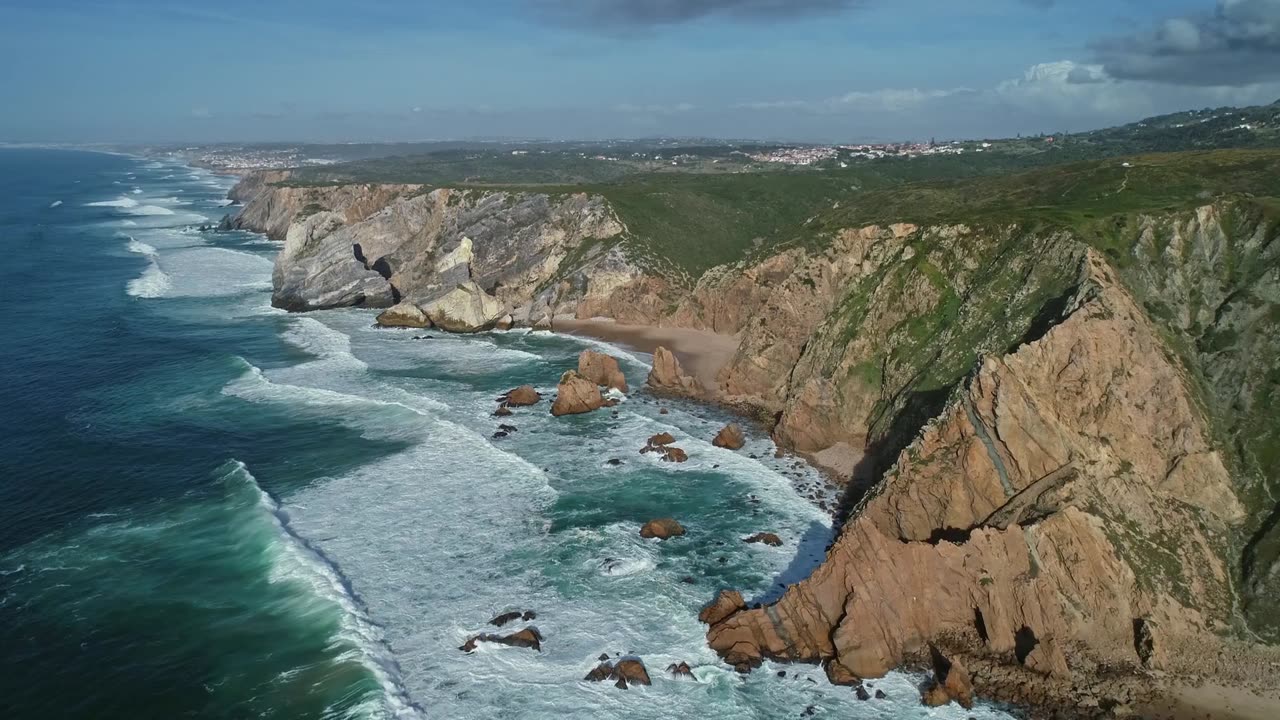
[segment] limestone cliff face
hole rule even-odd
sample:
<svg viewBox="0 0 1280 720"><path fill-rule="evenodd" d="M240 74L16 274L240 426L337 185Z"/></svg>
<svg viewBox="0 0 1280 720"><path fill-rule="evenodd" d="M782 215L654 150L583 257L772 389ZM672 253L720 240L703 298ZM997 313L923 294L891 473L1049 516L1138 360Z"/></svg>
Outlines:
<svg viewBox="0 0 1280 720"><path fill-rule="evenodd" d="M1197 661L1193 658L1139 657L1134 631L1154 632L1162 646L1192 642L1209 643L1231 615L1231 571L1221 553L1232 529L1245 515L1180 368L1164 354L1157 332L1102 258L1091 251L1081 260L1083 277L1064 309L1065 320L1008 356L986 358L933 422L903 451L877 491L864 500L819 569L771 606L738 612L711 627L708 642L734 664L749 666L763 656L827 662L833 675L880 676L936 639L960 637L975 653L997 656L1042 675L1087 678L1101 669Z"/></svg>
<svg viewBox="0 0 1280 720"><path fill-rule="evenodd" d="M352 305L384 308L403 299L423 305L470 281L532 324L535 302L550 287L569 283L560 297L542 301L543 314L576 308L577 301L607 299L611 291L642 274L615 250L607 250L623 229L601 197L579 193L558 195L443 189L428 190L419 186L357 185L318 188L277 185L254 179L261 186L237 219L238 224L286 240L275 266L273 303L289 310L305 310ZM586 265L596 272L582 273Z"/></svg>

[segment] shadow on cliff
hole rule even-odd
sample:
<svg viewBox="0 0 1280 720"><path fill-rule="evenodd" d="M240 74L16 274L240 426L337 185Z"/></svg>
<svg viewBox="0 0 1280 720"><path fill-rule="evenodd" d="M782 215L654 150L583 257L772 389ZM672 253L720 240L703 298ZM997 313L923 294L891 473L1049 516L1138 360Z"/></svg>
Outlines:
<svg viewBox="0 0 1280 720"><path fill-rule="evenodd" d="M806 579L824 561L827 549L834 538L834 530L814 520L801 536L795 546L795 554L787 566L773 578L769 588L759 595L747 600L748 605L773 603L780 598L788 586Z"/></svg>

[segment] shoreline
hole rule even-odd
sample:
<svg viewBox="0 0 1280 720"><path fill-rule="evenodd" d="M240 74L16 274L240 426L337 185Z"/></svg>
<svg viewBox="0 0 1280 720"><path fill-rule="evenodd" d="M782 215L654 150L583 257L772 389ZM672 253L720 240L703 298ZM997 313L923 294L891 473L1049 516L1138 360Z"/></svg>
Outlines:
<svg viewBox="0 0 1280 720"><path fill-rule="evenodd" d="M618 342L644 353L651 354L661 345L675 354L683 368L699 381L708 390L712 401L718 397L717 376L737 351L740 340L737 336L730 336L698 329L623 324L607 318L578 319L568 316L556 316L552 322L553 332L590 337L611 342Z"/></svg>

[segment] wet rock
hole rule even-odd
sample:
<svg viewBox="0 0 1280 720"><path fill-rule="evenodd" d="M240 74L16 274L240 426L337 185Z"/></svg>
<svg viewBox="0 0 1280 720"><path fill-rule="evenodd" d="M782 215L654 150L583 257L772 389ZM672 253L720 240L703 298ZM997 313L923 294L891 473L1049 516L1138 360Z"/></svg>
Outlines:
<svg viewBox="0 0 1280 720"><path fill-rule="evenodd" d="M603 663L609 661L609 655L606 653L601 653L601 654L598 658L599 661Z"/></svg>
<svg viewBox="0 0 1280 720"><path fill-rule="evenodd" d="M866 701L871 699L871 696L867 689L861 684L855 688L855 693L857 698L861 701Z"/></svg>
<svg viewBox="0 0 1280 720"><path fill-rule="evenodd" d="M522 621L527 622L536 619L537 616L535 611L528 610L523 613L521 617Z"/></svg>
<svg viewBox="0 0 1280 720"><path fill-rule="evenodd" d="M876 689L874 695L875 699L886 699L887 695L880 689Z"/></svg>
<svg viewBox="0 0 1280 720"><path fill-rule="evenodd" d="M629 685L651 685L651 681L646 669L642 661L634 658L628 658L619 661L615 664L613 670L614 674L620 678L625 680Z"/></svg>
<svg viewBox="0 0 1280 720"><path fill-rule="evenodd" d="M623 461L617 458L612 458L605 462L611 466L619 466L623 464Z"/></svg>
<svg viewBox="0 0 1280 720"><path fill-rule="evenodd" d="M862 678L857 675L842 664L837 659L833 658L826 661L824 665L824 670L829 680L833 685L846 686L853 686L861 684Z"/></svg>
<svg viewBox="0 0 1280 720"><path fill-rule="evenodd" d="M654 435L649 438L646 444L651 447L657 447L671 444L675 442L674 436L668 432L663 432Z"/></svg>
<svg viewBox="0 0 1280 720"><path fill-rule="evenodd" d="M518 431L517 427L507 424L499 424L498 429L501 431L509 433Z"/></svg>
<svg viewBox="0 0 1280 720"><path fill-rule="evenodd" d="M500 430L493 433L492 438L495 439L502 439L508 437L509 433Z"/></svg>
<svg viewBox="0 0 1280 720"><path fill-rule="evenodd" d="M745 609L745 602L740 592L736 590L721 590L713 601L702 609L699 614L698 619L702 622L709 625L716 625L741 610Z"/></svg>
<svg viewBox="0 0 1280 720"><path fill-rule="evenodd" d="M496 643L514 647L529 648L540 651L541 642L544 638L536 628L529 627L509 635L485 634L474 636L466 641L459 649L468 653L473 652L480 642Z"/></svg>
<svg viewBox="0 0 1280 720"><path fill-rule="evenodd" d="M501 627L507 623L521 619L522 615L521 611L511 611L497 616L490 620L490 624L499 627Z"/></svg>
<svg viewBox="0 0 1280 720"><path fill-rule="evenodd" d="M659 414L664 415L665 415L669 414L669 410L664 407L659 409Z"/></svg>
<svg viewBox="0 0 1280 720"><path fill-rule="evenodd" d="M687 662L682 662L676 664L672 664L667 667L667 672L677 677L692 677L693 675L690 667Z"/></svg>
<svg viewBox="0 0 1280 720"><path fill-rule="evenodd" d="M557 396L551 408L552 415L557 416L588 413L600 408L604 405L604 401L596 384L580 376L575 371L571 370L563 374L558 385Z"/></svg>
<svg viewBox="0 0 1280 720"><path fill-rule="evenodd" d="M625 377L620 368L617 359L611 356L591 350L585 350L580 353L578 360L578 374L600 386L618 390L624 393L628 393L628 387Z"/></svg>
<svg viewBox="0 0 1280 720"><path fill-rule="evenodd" d="M505 401L509 405L518 407L523 406L530 406L536 404L541 401L541 396L532 385L523 385L508 392Z"/></svg>
<svg viewBox="0 0 1280 720"><path fill-rule="evenodd" d="M494 412L493 415L497 417L504 417L511 416L513 413L508 406L504 403L497 408Z"/></svg>
<svg viewBox="0 0 1280 720"><path fill-rule="evenodd" d="M933 676L921 689L922 701L926 706L935 707L946 705L953 701L966 709L971 709L973 705L973 693L971 680L968 672L959 661L945 656L935 645L930 644L929 648L931 661L933 666Z"/></svg>
<svg viewBox="0 0 1280 720"><path fill-rule="evenodd" d="M649 520L640 530L640 536L647 539L649 538L666 539L684 535L686 531L676 520L669 518Z"/></svg>
<svg viewBox="0 0 1280 720"><path fill-rule="evenodd" d="M715 446L728 449L735 450L741 449L745 444L745 437L740 427L735 423L730 423L723 427L714 438L712 442Z"/></svg>
<svg viewBox="0 0 1280 720"><path fill-rule="evenodd" d="M660 451L662 456L661 461L668 462L682 463L688 461L688 455L683 449L672 446L665 446Z"/></svg>
<svg viewBox="0 0 1280 720"><path fill-rule="evenodd" d="M432 323L425 313L416 304L404 301L382 312L376 317L375 322L379 327L395 327L424 328L431 327Z"/></svg>
<svg viewBox="0 0 1280 720"><path fill-rule="evenodd" d="M743 540L747 543L760 543L776 547L782 545L782 540L776 534L768 532L759 532Z"/></svg>
<svg viewBox="0 0 1280 720"><path fill-rule="evenodd" d="M599 659L601 662L584 677L584 681L597 682L601 682L610 678L613 672L613 666L609 663L607 654L602 654Z"/></svg>

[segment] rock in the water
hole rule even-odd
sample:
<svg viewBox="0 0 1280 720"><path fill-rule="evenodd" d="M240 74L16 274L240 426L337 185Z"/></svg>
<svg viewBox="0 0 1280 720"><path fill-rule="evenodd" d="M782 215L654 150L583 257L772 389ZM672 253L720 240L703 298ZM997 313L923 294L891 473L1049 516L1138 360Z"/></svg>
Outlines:
<svg viewBox="0 0 1280 720"><path fill-rule="evenodd" d="M859 684L855 689L855 693L857 698L861 701L866 701L871 699L871 695L868 691L863 685Z"/></svg>
<svg viewBox="0 0 1280 720"><path fill-rule="evenodd" d="M607 654L601 654L599 664L586 674L584 681L601 682L608 680L616 680L615 685L620 689L627 689L628 685L650 685L651 681L643 662L638 659L630 658L620 660L615 664L609 663Z"/></svg>
<svg viewBox="0 0 1280 720"><path fill-rule="evenodd" d="M640 536L647 539L649 538L666 539L673 537L684 535L686 531L676 520L669 518L663 518L648 521L640 530Z"/></svg>
<svg viewBox="0 0 1280 720"><path fill-rule="evenodd" d="M688 460L688 455L683 449L672 446L665 446L659 449L662 455L662 461L667 462L683 463Z"/></svg>
<svg viewBox="0 0 1280 720"><path fill-rule="evenodd" d="M496 626L500 627L512 621L520 620L522 616L521 611L511 611L497 616L490 620L490 624Z"/></svg>
<svg viewBox="0 0 1280 720"><path fill-rule="evenodd" d="M880 689L876 689L874 695L875 699L886 699L887 695Z"/></svg>
<svg viewBox="0 0 1280 720"><path fill-rule="evenodd" d="M948 704L953 701L968 710L973 707L973 694L970 676L966 669L956 660L947 657L933 644L929 647L934 676L921 690L923 703L931 707L936 707Z"/></svg>
<svg viewBox="0 0 1280 720"><path fill-rule="evenodd" d="M509 409L508 404L504 403L498 407L492 415L499 417L505 417L510 416L514 413Z"/></svg>
<svg viewBox="0 0 1280 720"><path fill-rule="evenodd" d="M374 319L377 325L383 327L398 327L421 328L431 327L432 323L425 313L416 305L407 301L403 301L381 313Z"/></svg>
<svg viewBox="0 0 1280 720"><path fill-rule="evenodd" d="M638 659L632 658L627 658L619 661L614 665L613 672L619 678L624 679L630 685L651 685L651 681L643 662Z"/></svg>
<svg viewBox="0 0 1280 720"><path fill-rule="evenodd" d="M677 664L672 664L668 666L667 671L674 676L679 677L692 677L691 667L687 663L683 661Z"/></svg>
<svg viewBox="0 0 1280 720"><path fill-rule="evenodd" d="M560 380L557 391L557 396L551 408L552 415L558 416L587 413L603 407L604 401L600 393L599 388L595 383L580 376L574 371L570 370L565 372Z"/></svg>
<svg viewBox="0 0 1280 720"><path fill-rule="evenodd" d="M530 648L540 651L540 643L544 638L536 628L530 627L508 635L484 634L474 636L458 649L468 653L473 652L479 642L485 642L501 644L515 647Z"/></svg>
<svg viewBox="0 0 1280 720"><path fill-rule="evenodd" d="M536 404L541 401L541 396L532 385L523 385L509 391L506 397L506 404L513 406L530 406Z"/></svg>
<svg viewBox="0 0 1280 720"><path fill-rule="evenodd" d="M694 378L684 374L679 362L673 353L664 347L660 346L655 349L653 356L653 366L647 378L647 384L655 390L685 395L700 395L704 392L701 384Z"/></svg>
<svg viewBox="0 0 1280 720"><path fill-rule="evenodd" d="M860 685L863 679L854 673L834 658L830 658L824 664L824 670L828 679L833 685L846 686Z"/></svg>
<svg viewBox="0 0 1280 720"><path fill-rule="evenodd" d="M782 546L782 540L776 534L767 532L759 532L743 540L747 543L761 543L772 546Z"/></svg>
<svg viewBox="0 0 1280 720"><path fill-rule="evenodd" d="M730 423L723 427L712 441L714 446L735 450L741 449L745 444L745 437L739 425L735 423Z"/></svg>
<svg viewBox="0 0 1280 720"><path fill-rule="evenodd" d="M628 392L628 385L617 360L611 356L591 350L584 350L579 354L578 365L578 374L594 382L598 385L617 390L624 393Z"/></svg>
<svg viewBox="0 0 1280 720"><path fill-rule="evenodd" d="M647 442L648 445L654 447L669 445L675 442L674 436L668 432L663 432L654 435L649 438Z"/></svg>
<svg viewBox="0 0 1280 720"><path fill-rule="evenodd" d="M499 330L509 330L515 325L514 319L511 314L506 314L495 323L495 328Z"/></svg>
<svg viewBox="0 0 1280 720"><path fill-rule="evenodd" d="M740 592L736 590L721 590L715 599L701 610L698 617L701 622L710 625L715 625L746 607L745 602Z"/></svg>
<svg viewBox="0 0 1280 720"><path fill-rule="evenodd" d="M491 329L505 313L505 306L501 301L485 292L475 281L466 281L442 296L425 304L422 309L434 324L441 329L451 332L470 333Z"/></svg>

